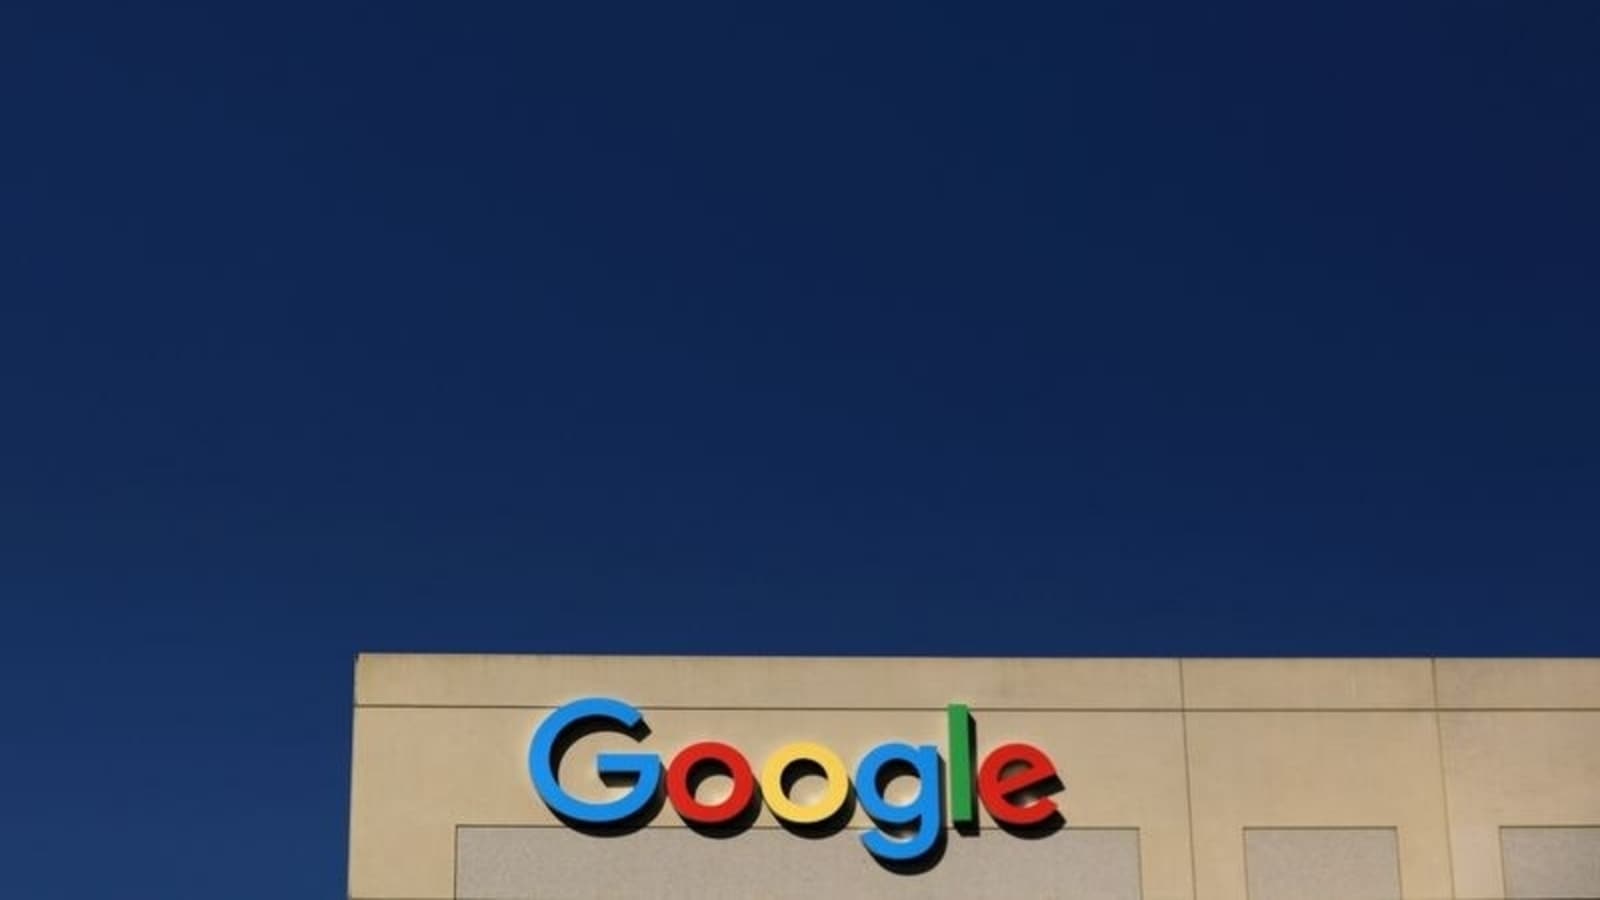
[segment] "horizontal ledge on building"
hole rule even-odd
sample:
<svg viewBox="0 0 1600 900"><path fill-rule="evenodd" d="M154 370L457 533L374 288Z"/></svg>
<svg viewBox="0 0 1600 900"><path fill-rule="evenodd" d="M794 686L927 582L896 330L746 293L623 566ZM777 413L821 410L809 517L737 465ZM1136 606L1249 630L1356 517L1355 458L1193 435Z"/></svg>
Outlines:
<svg viewBox="0 0 1600 900"><path fill-rule="evenodd" d="M1023 707L969 706L970 713L1065 714L1125 714L1144 713L1161 714L1206 713L1240 714L1323 713L1571 713L1600 712L1600 706L1556 707L1529 706L1511 707L1405 707L1383 706L1368 707L1336 706L1263 707L1253 706L1222 707L1202 706L1178 707ZM943 706L814 706L792 705L755 706L642 704L635 707L643 712L778 712L881 713L885 712L942 713L947 709ZM549 711L559 708L559 704L383 703L358 703L355 709L394 710L508 710Z"/></svg>

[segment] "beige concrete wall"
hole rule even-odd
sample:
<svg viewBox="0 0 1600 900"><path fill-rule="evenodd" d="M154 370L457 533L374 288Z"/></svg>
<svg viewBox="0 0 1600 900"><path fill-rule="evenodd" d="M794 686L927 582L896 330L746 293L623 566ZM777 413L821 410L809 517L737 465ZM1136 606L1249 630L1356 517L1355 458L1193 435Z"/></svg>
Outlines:
<svg viewBox="0 0 1600 900"><path fill-rule="evenodd" d="M868 748L889 739L944 745L944 704L968 702L977 722L980 751L1006 740L1028 740L1052 755L1067 785L1059 799L1073 829L1137 835L1139 891L1146 900L1243 900L1264 862L1247 863L1246 831L1311 828L1380 830L1393 838L1401 897L1412 900L1505 898L1502 827L1600 825L1600 660L1230 660L1122 659L1020 660L363 655L357 663L351 810L350 896L359 900L445 900L458 897L460 826L483 826L471 846L539 847L539 841L628 841L579 835L561 828L530 787L525 762L530 733L551 708L581 696L613 695L643 709L653 730L645 745L666 757L683 744L705 738L728 740L757 762L778 745L803 738L832 746L851 767ZM668 809L633 844L613 843L625 855L668 846L674 864L697 858L727 879L758 884L772 871L860 856L856 872L827 892L837 898L889 896L918 883L941 895L994 896L994 864L1019 854L1061 861L1096 845L1054 836L1024 843L989 826L975 839L952 834L942 868L915 881L874 866L848 830L814 847L782 830L764 812L748 835L717 841L687 831ZM592 799L608 795L587 766L598 750L633 746L622 736L598 735L580 742L563 762L563 784ZM542 897L603 896L548 881ZM1122 857L1082 858L1076 869L1115 868ZM1079 896L1061 876L1058 891L1028 896ZM515 826L547 834L532 843ZM871 825L859 812L852 828Z"/></svg>

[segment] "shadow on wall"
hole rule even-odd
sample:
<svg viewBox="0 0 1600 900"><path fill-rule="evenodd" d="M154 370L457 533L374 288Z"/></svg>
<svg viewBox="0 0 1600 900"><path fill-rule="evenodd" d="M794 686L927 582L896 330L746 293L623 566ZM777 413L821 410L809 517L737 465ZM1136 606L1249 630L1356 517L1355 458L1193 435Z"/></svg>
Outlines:
<svg viewBox="0 0 1600 900"><path fill-rule="evenodd" d="M982 828L976 812L976 796L967 794L968 817L949 827L954 790L974 791L972 785L953 786L945 757L939 756L937 783L932 789L940 791L939 830L931 849L913 860L890 860L871 856L884 870L900 875L917 875L930 871L940 863L948 849L950 828L966 839L981 838ZM620 821L600 825L573 819L551 810L564 825L586 835L604 838L622 837L640 831L660 814L667 799L658 777L657 788L638 812ZM778 819L779 825L787 832L807 840L823 840L845 831L855 816L858 805L854 791L848 791L840 808L820 822L800 824ZM720 841L735 838L753 828L762 810L760 795L756 791L738 814L726 822L707 824L678 816L687 828L704 837ZM601 732L619 733L616 723L598 718L576 723L561 735L553 748L552 765L558 769L562 758L578 741ZM1022 826L996 821L995 826L1015 839L1038 840L1056 833L1067 824L1059 809L1040 822ZM783 772L782 789L787 796L800 779L810 776L827 777L821 766L812 760L799 759ZM1059 776L1051 776L1012 796L1021 805L1042 800L1065 788ZM881 797L894 779L918 774L910 765L897 763L885 766L878 772L876 789ZM728 774L713 766L698 766L688 773L690 795L695 794L708 777ZM975 759L977 742L976 723L968 717L964 760ZM885 835L899 838L915 832L919 825L877 825ZM602 774L602 780L610 787L627 787L635 783L637 776ZM651 731L642 719L632 728L619 731L636 741L643 741ZM972 781L969 764L965 780Z"/></svg>
<svg viewBox="0 0 1600 900"><path fill-rule="evenodd" d="M584 834L597 837L618 837L634 833L645 827L660 813L665 801L665 794L658 788L639 811L619 821L599 825L570 818L551 808L551 812L566 826ZM634 727L620 730L615 722L595 718L578 721L563 732L554 744L551 765L557 772L565 755L579 740L600 733L622 733L637 741L643 741L651 732L642 717ZM602 781L610 787L627 787L634 783L636 776L607 774L601 774Z"/></svg>
<svg viewBox="0 0 1600 900"><path fill-rule="evenodd" d="M680 814L679 818L688 828L701 835L712 839L721 840L737 837L751 828L759 817L761 805L757 791L752 791L743 808L728 821L715 824L708 824L695 821ZM712 766L698 766L689 771L687 782L689 793L695 796L706 779L725 773Z"/></svg>
<svg viewBox="0 0 1600 900"><path fill-rule="evenodd" d="M848 791L841 806L826 818L818 822L801 824L778 819L780 825L788 832L809 840L818 840L830 837L842 831L856 815L857 803L853 791ZM782 790L786 796L792 796L792 788L802 778L809 776L827 777L820 764L808 759L799 759L784 770L781 779Z"/></svg>
<svg viewBox="0 0 1600 900"><path fill-rule="evenodd" d="M1050 836L1065 827L1067 821L1058 808L1041 822L1020 826L996 820L996 827L1014 837L1030 840L1035 840ZM1020 804L1025 805L1045 799L1064 790L1064 783L1057 774L1053 774L1011 796ZM953 829L964 837L979 837L982 829L976 810L977 804L971 788L972 774L970 770L964 773L968 792L967 804L972 808L967 820L954 822ZM964 760L977 760L977 723L970 713L964 710L960 713L965 719L964 728L959 732L965 737ZM959 789L945 772L946 761L941 755L940 762L941 784L950 785L951 791L945 798L947 815L955 817L949 806L955 802L954 792ZM957 748L951 748L951 752L957 752Z"/></svg>

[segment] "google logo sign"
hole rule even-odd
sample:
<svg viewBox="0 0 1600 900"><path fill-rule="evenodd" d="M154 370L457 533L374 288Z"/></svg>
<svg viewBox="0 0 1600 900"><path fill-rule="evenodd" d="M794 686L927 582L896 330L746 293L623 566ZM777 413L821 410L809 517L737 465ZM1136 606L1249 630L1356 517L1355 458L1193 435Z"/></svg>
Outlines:
<svg viewBox="0 0 1600 900"><path fill-rule="evenodd" d="M561 786L557 772L562 750L580 736L599 729L637 734L645 729L644 717L637 708L615 698L593 697L573 701L554 710L536 729L528 749L528 767L536 792L555 815L577 826L615 826L633 822L648 814L663 789L677 815L692 826L733 826L750 815L757 796L774 817L789 826L816 826L839 818L853 796L878 829L863 832L861 839L869 853L887 863L916 861L937 847L943 832L947 789L950 819L960 830L977 825L976 800L1003 827L1023 829L1060 821L1058 806L1047 795L1061 786L1053 763L1040 749L1025 743L1006 743L991 750L974 770L974 729L968 708L963 704L948 705L948 785L941 782L941 751L935 746L886 741L869 750L857 763L853 782L841 757L822 744L808 741L791 742L770 753L757 772L742 752L727 743L706 740L684 746L664 765L660 755L649 752L604 752L596 755L596 772L607 784L632 779L625 795L597 803L576 798ZM826 785L820 796L800 802L790 796L785 779L802 770L820 773ZM694 786L707 774L721 774L733 783L727 797L710 803L698 800ZM901 773L914 776L919 786L915 798L893 803L884 795L887 782Z"/></svg>

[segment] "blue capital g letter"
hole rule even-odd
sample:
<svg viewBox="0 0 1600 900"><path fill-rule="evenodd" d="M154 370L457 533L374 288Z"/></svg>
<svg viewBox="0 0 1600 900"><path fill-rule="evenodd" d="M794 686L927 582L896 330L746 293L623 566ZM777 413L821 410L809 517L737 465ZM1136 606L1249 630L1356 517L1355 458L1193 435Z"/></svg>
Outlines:
<svg viewBox="0 0 1600 900"><path fill-rule="evenodd" d="M658 755L651 753L599 753L595 765L600 776L635 776L632 786L624 796L605 802L587 802L573 797L561 787L556 772L558 751L568 739L575 738L571 731L596 722L613 726L610 730L631 731L642 726L643 718L639 711L625 702L610 698L597 697L577 700L557 708L538 727L528 748L528 767L536 790L548 807L559 817L579 823L597 825L618 823L640 812L657 796L661 779L661 762Z"/></svg>

